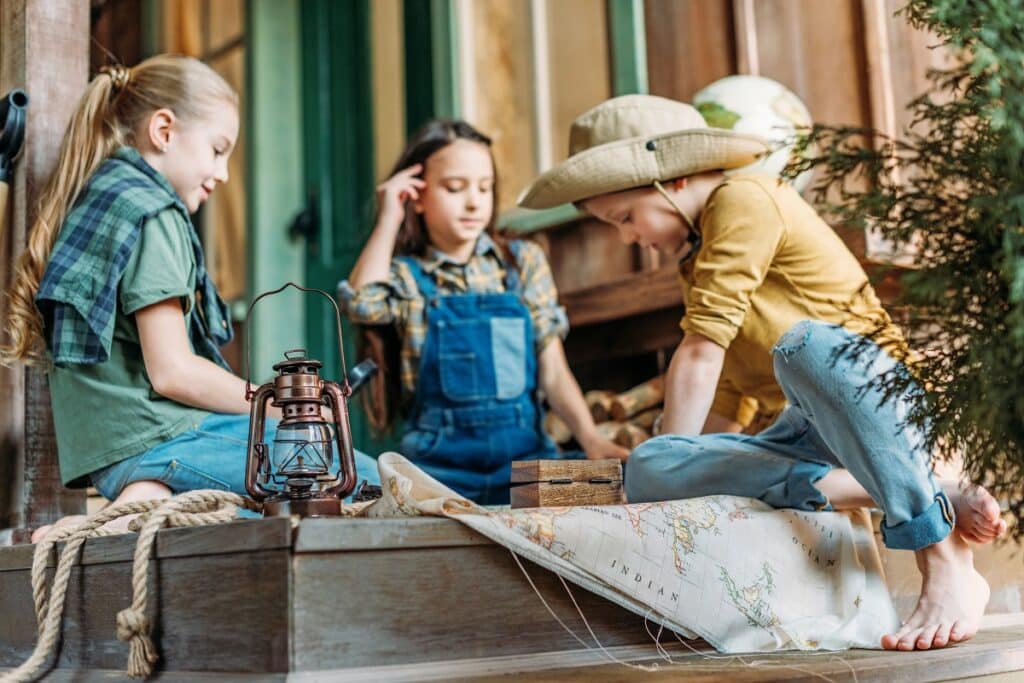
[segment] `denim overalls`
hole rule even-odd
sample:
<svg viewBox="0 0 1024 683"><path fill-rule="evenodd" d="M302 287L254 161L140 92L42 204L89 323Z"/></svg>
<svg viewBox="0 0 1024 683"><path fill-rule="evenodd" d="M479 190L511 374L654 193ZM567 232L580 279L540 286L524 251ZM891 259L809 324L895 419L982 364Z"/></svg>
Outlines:
<svg viewBox="0 0 1024 683"><path fill-rule="evenodd" d="M542 430L542 411L536 399L537 368L532 321L527 307L521 300L521 284L516 268L506 267L505 293L486 294L474 293L439 295L433 278L424 272L418 259L404 257L423 297L428 328L421 355L416 395L408 430L401 443L402 452L427 473L466 497L483 504L508 504L511 461L560 457L553 443ZM518 261L518 243L509 245Z"/></svg>

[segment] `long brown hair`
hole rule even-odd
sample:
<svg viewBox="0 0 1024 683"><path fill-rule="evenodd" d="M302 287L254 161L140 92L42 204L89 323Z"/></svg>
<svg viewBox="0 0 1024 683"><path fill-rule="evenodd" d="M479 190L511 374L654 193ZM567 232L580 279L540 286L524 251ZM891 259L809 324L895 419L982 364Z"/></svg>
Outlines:
<svg viewBox="0 0 1024 683"><path fill-rule="evenodd" d="M209 109L210 102L227 101L237 106L238 96L224 79L208 66L193 58L173 55L157 55L131 68L119 66L105 69L89 83L65 131L57 164L39 198L37 215L29 232L28 245L19 258L12 283L6 294L9 304L8 317L4 327L10 343L0 347L0 363L7 365L19 361L29 364L44 363L43 321L34 300L62 224L86 183L102 162L121 146L134 144L134 133L156 109L170 109L183 122L199 120Z"/></svg>
<svg viewBox="0 0 1024 683"><path fill-rule="evenodd" d="M417 164L425 166L429 158L442 149L459 140L467 140L481 144L491 150L492 140L465 121L454 119L434 119L423 125L410 140L390 172L388 177ZM429 238L422 216L407 206L404 220L397 237L395 255L406 255L423 256L429 243ZM496 228L497 210L499 202L499 184L497 171L495 167L492 191L494 208L485 229L498 245L510 267L516 267L507 246L507 240Z"/></svg>

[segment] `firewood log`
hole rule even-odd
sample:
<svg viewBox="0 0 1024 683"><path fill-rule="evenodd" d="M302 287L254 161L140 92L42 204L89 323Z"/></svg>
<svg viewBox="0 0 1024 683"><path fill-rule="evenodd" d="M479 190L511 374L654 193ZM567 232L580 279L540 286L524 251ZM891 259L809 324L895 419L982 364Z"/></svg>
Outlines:
<svg viewBox="0 0 1024 683"><path fill-rule="evenodd" d="M647 381L615 397L611 404L611 415L613 419L622 421L644 410L662 403L664 399L664 374Z"/></svg>
<svg viewBox="0 0 1024 683"><path fill-rule="evenodd" d="M662 411L662 405L646 410L635 415L628 419L628 423L634 426L645 430L650 431L655 421Z"/></svg>
<svg viewBox="0 0 1024 683"><path fill-rule="evenodd" d="M559 444L563 444L569 441L573 436L569 427L559 416L552 412L548 412L545 418L544 425L545 432L550 436L555 443Z"/></svg>
<svg viewBox="0 0 1024 683"><path fill-rule="evenodd" d="M585 393L584 397L593 418L596 423L606 422L610 419L611 402L616 397L613 391L592 390Z"/></svg>
<svg viewBox="0 0 1024 683"><path fill-rule="evenodd" d="M624 426L625 423L613 421L598 422L596 426L598 433L602 436L610 440L614 440L620 428Z"/></svg>
<svg viewBox="0 0 1024 683"><path fill-rule="evenodd" d="M634 448L651 437L651 435L649 431L629 423L625 423L618 431L614 439L617 444L630 449Z"/></svg>

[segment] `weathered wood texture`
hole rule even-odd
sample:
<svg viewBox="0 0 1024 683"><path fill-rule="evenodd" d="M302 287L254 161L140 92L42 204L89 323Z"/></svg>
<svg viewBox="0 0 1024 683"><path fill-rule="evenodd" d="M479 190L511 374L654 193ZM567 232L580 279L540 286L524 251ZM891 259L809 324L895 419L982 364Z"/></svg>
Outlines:
<svg viewBox="0 0 1024 683"><path fill-rule="evenodd" d="M515 680L528 682L587 681L591 683L609 683L627 680L662 683L670 681L682 681L686 683L817 683L824 680L839 683L933 683L969 680L973 683L1016 683L1024 678L1024 623L1018 622L984 629L967 644L945 649L911 653L870 650L853 650L824 656L820 653L792 653L727 657L708 655L700 652L672 653L672 663L650 657L644 663L651 664L657 661L658 669L653 672L630 670L620 664L614 663L543 670L518 675ZM506 680L496 675L472 676L477 682Z"/></svg>
<svg viewBox="0 0 1024 683"><path fill-rule="evenodd" d="M557 576L528 563L523 564L548 604L573 632L586 639L588 652L550 616L507 550L453 520L433 518L399 519L306 519L294 530L287 519L254 520L207 528L160 531L151 583L159 603L156 640L163 659L157 680L345 680L349 681L482 680L489 675L520 673L527 680L579 680L812 681L824 676L837 681L945 681L1024 670L1024 626L1021 615L992 614L980 634L968 644L930 653L843 652L839 657L793 653L743 657L759 664L747 667L737 658L706 659L677 645L670 653L681 665L651 674L605 664ZM114 615L130 602L129 575L135 535L94 539L85 544L82 567L74 569L59 667L46 680L122 680L127 646L114 638ZM31 547L0 548L0 668L14 666L29 654L34 633L28 576ZM570 588L598 641L618 657L632 662L657 659L642 619L576 587ZM1020 561L1005 549L978 548L978 565L993 582L993 598L1020 613ZM910 585L917 571L886 559L890 585ZM672 644L675 637L663 631L660 641ZM1004 601L1016 589L1016 604ZM1005 611L992 604L989 613ZM898 554L912 563L911 553Z"/></svg>
<svg viewBox="0 0 1024 683"><path fill-rule="evenodd" d="M510 502L513 509L521 508L613 505L625 503L622 481L604 483L577 482L559 483L539 482L515 486L510 489Z"/></svg>
<svg viewBox="0 0 1024 683"><path fill-rule="evenodd" d="M510 480L512 484L560 480L568 480L578 482L588 482L598 479L622 480L622 465L618 460L607 459L605 460L534 460L513 462Z"/></svg>
<svg viewBox="0 0 1024 683"><path fill-rule="evenodd" d="M294 670L300 671L515 655L578 648L578 643L550 616L507 550L496 545L334 554L296 554L294 565L294 600L296 617L294 624ZM648 643L642 618L573 585L572 592L595 634L605 646ZM524 560L523 565L554 612L578 634L587 632L558 577Z"/></svg>
<svg viewBox="0 0 1024 683"><path fill-rule="evenodd" d="M611 460L545 460L519 461L512 464L511 480L512 486L510 490L512 508L573 506L578 505L606 505L623 503L622 476L622 462Z"/></svg>
<svg viewBox="0 0 1024 683"><path fill-rule="evenodd" d="M24 247L43 185L56 164L61 137L78 99L67 94L81 92L87 80L89 49L89 2L85 0L0 0L0 25L4 35L0 47L0 93L15 87L24 87L30 98L24 153L17 168L12 189L12 213L8 235L0 236L6 246L0 251L0 272L6 287L17 258ZM0 527L16 527L16 540L24 536L24 529L47 523L63 515L84 511L85 493L68 491L61 486L48 389L45 377L39 370L0 370L0 396L4 396L0 413L0 471L5 474L0 492Z"/></svg>
<svg viewBox="0 0 1024 683"><path fill-rule="evenodd" d="M289 623L288 602L291 535L287 519L247 521L207 528L168 530L159 533L155 560L150 563L150 615L156 615L153 634L161 655L160 669L176 671L269 673L289 670ZM63 624L63 640L56 666L62 669L124 669L128 649L115 635L116 613L131 603L131 573L135 534L91 540L85 544L81 565L72 571ZM31 653L36 635L30 583L31 546L0 549L0 629L0 667L15 667Z"/></svg>

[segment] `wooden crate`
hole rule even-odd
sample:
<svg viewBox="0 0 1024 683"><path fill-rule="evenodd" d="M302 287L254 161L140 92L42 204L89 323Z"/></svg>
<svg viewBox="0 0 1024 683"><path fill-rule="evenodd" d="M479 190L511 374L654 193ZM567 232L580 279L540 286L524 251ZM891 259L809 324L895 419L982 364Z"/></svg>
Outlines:
<svg viewBox="0 0 1024 683"><path fill-rule="evenodd" d="M587 505L605 505L624 503L622 466L620 460L542 460L516 461L512 462L510 495L512 508Z"/></svg>

